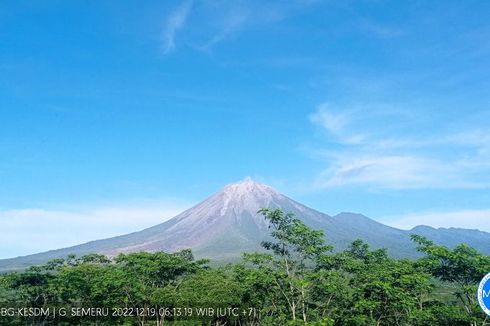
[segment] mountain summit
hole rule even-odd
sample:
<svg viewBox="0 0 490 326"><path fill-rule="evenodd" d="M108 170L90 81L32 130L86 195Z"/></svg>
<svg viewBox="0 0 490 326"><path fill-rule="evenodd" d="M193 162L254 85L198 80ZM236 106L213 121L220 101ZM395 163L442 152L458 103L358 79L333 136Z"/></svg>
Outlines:
<svg viewBox="0 0 490 326"><path fill-rule="evenodd" d="M250 177L246 177L243 181L225 186L222 190L218 192L203 202L198 206L205 210L207 216L221 216L227 218L233 216L237 219L242 219L244 214L255 217L257 212L260 208L272 206L277 201L281 199L282 195L269 186L253 181ZM258 221L258 224L263 224L262 221Z"/></svg>
<svg viewBox="0 0 490 326"><path fill-rule="evenodd" d="M164 223L128 236L132 239L127 245L114 247L116 248L104 251L110 255L122 252L143 251L155 251L159 250L174 251L186 248L192 248L197 255L222 259L233 258L243 251L259 249L260 242L266 238L268 233L268 226L263 216L257 213L261 208L280 208L303 217L313 225L331 218L319 212L313 212L305 215L301 213L308 210L308 208L279 193L271 187L254 181L249 177L240 182L228 185L200 203Z"/></svg>
<svg viewBox="0 0 490 326"><path fill-rule="evenodd" d="M436 229L429 227L417 227L410 231L396 229L382 224L360 214L342 213L335 216L330 216L305 206L276 191L272 187L254 181L249 177L237 183L230 184L200 203L167 221L144 230L121 236L90 242L80 245L17 258L0 260L0 270L9 270L46 262L47 260L72 254L81 255L91 253L99 253L112 256L121 253L141 251L175 251L190 247L197 257L205 257L220 261L239 258L242 252L260 250L260 243L269 236L268 224L257 211L262 208L279 208L286 212L291 212L312 228L324 230L327 241L337 249L343 249L356 239L362 239L374 248L387 248L390 255L397 257L414 257L418 254L410 238L411 232L423 235L441 244L452 246L461 243L466 243L483 252L490 253L490 234L475 230L453 229Z"/></svg>

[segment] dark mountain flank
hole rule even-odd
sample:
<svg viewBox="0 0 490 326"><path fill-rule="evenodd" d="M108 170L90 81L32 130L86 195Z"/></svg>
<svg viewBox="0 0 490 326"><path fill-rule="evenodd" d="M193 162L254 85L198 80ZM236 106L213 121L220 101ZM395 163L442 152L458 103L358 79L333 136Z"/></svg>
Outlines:
<svg viewBox="0 0 490 326"><path fill-rule="evenodd" d="M202 202L165 222L138 232L106 239L94 241L75 246L16 258L0 260L0 270L22 269L30 265L43 263L50 259L67 256L69 254L81 255L91 253L99 253L113 256L122 253L142 251L175 251L186 248L192 248L197 257L206 257L218 261L232 260L238 258L242 252L260 250L260 242L268 237L268 225L261 215L256 212L261 208L279 208L286 212L291 212L301 219L312 228L324 230L328 242L334 245L336 249L343 249L355 239L362 239L374 248L386 248L392 257L414 257L418 255L414 245L410 240L410 233L420 234L438 243L452 247L461 243L465 243L485 253L490 254L490 233L475 230L455 229L436 229L422 225L408 231L389 227L360 214L346 213L330 216L305 206L279 193L269 186L255 182L248 178L241 182L229 185Z"/></svg>

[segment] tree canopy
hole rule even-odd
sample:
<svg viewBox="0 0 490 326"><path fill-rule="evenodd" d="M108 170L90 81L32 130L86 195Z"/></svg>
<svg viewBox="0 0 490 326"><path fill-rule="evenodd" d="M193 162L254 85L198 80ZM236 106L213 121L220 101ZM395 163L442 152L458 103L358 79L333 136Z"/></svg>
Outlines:
<svg viewBox="0 0 490 326"><path fill-rule="evenodd" d="M174 253L156 252L143 252L124 254L112 257L94 254L81 257L69 256L21 271L0 275L0 325L292 325L490 325L488 318L477 305L475 297L477 284L490 269L490 258L463 244L453 248L444 247L418 235L412 237L423 257L417 260L395 259L388 256L385 250L371 248L361 240L356 240L344 251L336 252L326 243L324 232L311 229L297 217L277 209L263 209L259 211L269 223L271 239L262 243L263 252L245 253L240 261L223 266L213 266L209 260L195 260L190 249ZM19 315L19 311L26 311L25 315Z"/></svg>

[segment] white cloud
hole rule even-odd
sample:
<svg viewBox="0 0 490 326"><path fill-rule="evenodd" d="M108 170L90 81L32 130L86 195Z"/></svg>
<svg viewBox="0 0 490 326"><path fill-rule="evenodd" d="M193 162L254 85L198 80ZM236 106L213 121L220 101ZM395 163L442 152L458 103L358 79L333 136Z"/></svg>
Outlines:
<svg viewBox="0 0 490 326"><path fill-rule="evenodd" d="M288 18L312 7L319 2L315 0L309 0L282 2L273 2L249 0L245 1L208 1L204 2L200 9L202 10L201 14L206 17L205 22L201 29L210 31L206 40L196 47L197 49L208 52L217 44L233 37L239 33L247 29L269 25L283 21Z"/></svg>
<svg viewBox="0 0 490 326"><path fill-rule="evenodd" d="M207 41L204 45L199 47L200 50L206 51L210 50L213 46L229 37L240 30L247 22L249 18L247 12L233 12L226 16L225 16L220 27L220 30Z"/></svg>
<svg viewBox="0 0 490 326"><path fill-rule="evenodd" d="M428 212L414 213L401 216L387 217L380 219L383 223L394 227L408 230L418 225L428 225L434 227L441 227L448 228L456 225L461 228L472 229L478 229L483 231L490 232L490 209L469 209L467 210L463 210L440 212Z"/></svg>
<svg viewBox="0 0 490 326"><path fill-rule="evenodd" d="M401 188L417 188L438 185L440 179L443 186L448 181L443 177L451 171L451 167L442 165L436 162L414 156L382 156L360 157L346 157L340 156L334 164L334 165L323 171L317 179L315 184L317 188L326 188L345 185L356 184L365 184L394 189Z"/></svg>
<svg viewBox="0 0 490 326"><path fill-rule="evenodd" d="M175 216L189 206L179 203L150 203L146 202L140 206L111 206L81 210L50 210L37 208L29 209L13 209L0 211L0 228L1 232L0 243L0 259L10 257L35 253L80 244L85 242L124 234L137 231L163 222Z"/></svg>
<svg viewBox="0 0 490 326"><path fill-rule="evenodd" d="M471 130L460 129L449 134L427 133L423 136L408 136L403 132L407 117L394 115L386 116L385 109L378 111L374 108L363 107L343 110L326 104L319 105L316 111L308 116L311 122L325 131L334 145L316 151L328 166L315 178L314 185L316 189L322 189L350 185L362 185L374 188L397 189L432 188L445 188L449 189L464 188L490 188L490 144L488 134L473 126Z"/></svg>
<svg viewBox="0 0 490 326"><path fill-rule="evenodd" d="M349 111L343 112L337 112L330 107L327 103L324 103L319 106L315 112L309 115L309 120L314 124L324 129L338 141L345 144L360 144L365 140L366 136L363 134L351 132L348 128L352 120L351 115L354 113Z"/></svg>
<svg viewBox="0 0 490 326"><path fill-rule="evenodd" d="M175 49L175 36L178 31L184 27L186 22L193 3L192 0L182 2L182 5L175 10L175 11L171 13L167 20L166 25L164 32L163 39L163 50L164 54L168 54Z"/></svg>
<svg viewBox="0 0 490 326"><path fill-rule="evenodd" d="M347 118L345 114L335 113L329 111L328 104L323 104L318 107L317 111L309 116L310 121L324 128L328 131L335 135L339 134L343 130L347 123Z"/></svg>

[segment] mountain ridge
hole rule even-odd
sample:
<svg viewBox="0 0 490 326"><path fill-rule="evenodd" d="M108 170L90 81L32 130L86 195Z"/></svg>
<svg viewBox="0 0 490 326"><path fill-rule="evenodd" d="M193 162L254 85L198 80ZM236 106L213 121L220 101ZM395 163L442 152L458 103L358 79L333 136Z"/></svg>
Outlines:
<svg viewBox="0 0 490 326"><path fill-rule="evenodd" d="M240 182L229 184L204 200L165 222L142 230L110 238L91 241L83 244L20 257L0 260L0 270L22 269L30 265L43 263L50 259L61 257L71 254L81 255L93 252L113 256L118 254L139 251L175 251L190 247L197 257L204 257L219 261L238 258L242 252L261 250L260 242L268 237L268 224L257 211L262 208L279 208L286 212L291 212L312 228L325 230L326 240L338 250L345 249L353 240L362 239L374 248L386 248L391 256L413 258L419 255L410 237L411 233L415 232L443 245L454 246L460 243L466 243L488 254L490 250L490 234L479 230L453 229L437 229L425 226L418 226L410 230L401 230L383 224L361 214L344 212L331 216L306 206L278 192L271 187L248 178Z"/></svg>

